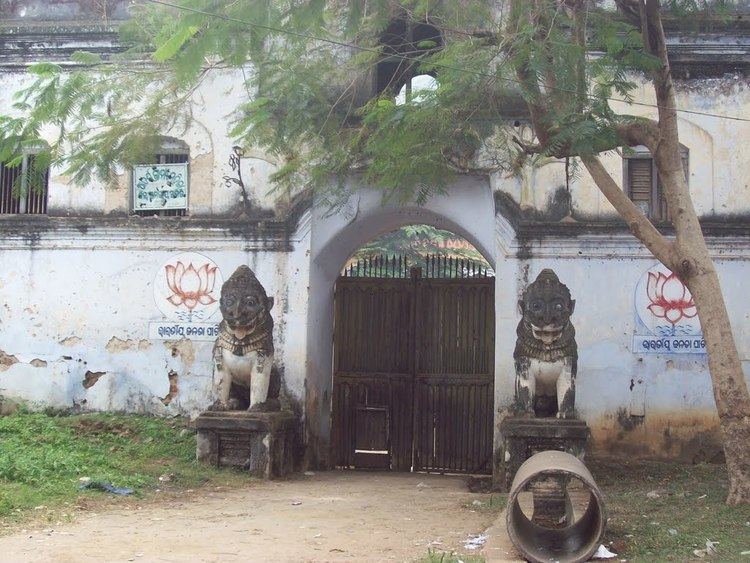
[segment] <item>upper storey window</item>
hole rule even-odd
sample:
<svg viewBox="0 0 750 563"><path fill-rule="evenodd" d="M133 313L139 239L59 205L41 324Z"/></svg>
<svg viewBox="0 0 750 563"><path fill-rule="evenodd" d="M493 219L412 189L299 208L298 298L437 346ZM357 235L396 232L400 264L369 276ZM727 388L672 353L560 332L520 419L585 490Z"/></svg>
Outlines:
<svg viewBox="0 0 750 563"><path fill-rule="evenodd" d="M161 141L159 152L152 157L148 162L133 167L133 210L135 214L143 216L186 216L188 208L189 176L189 146L181 140L164 137Z"/></svg>
<svg viewBox="0 0 750 563"><path fill-rule="evenodd" d="M663 187L651 154L646 147L638 146L627 150L623 157L624 184L627 188L627 192L632 201L641 209L646 216L654 222L663 222L671 220L671 215L663 191ZM681 154L686 178L689 177L689 155L687 147L681 146Z"/></svg>
<svg viewBox="0 0 750 563"><path fill-rule="evenodd" d="M378 94L388 91L396 95L397 104L409 101L418 101L418 92L435 88L437 84L433 76L418 71L420 57L438 51L443 45L443 39L438 29L426 23L408 21L404 19L397 19L392 21L382 35L380 41L383 48L383 57L377 65L376 87Z"/></svg>
<svg viewBox="0 0 750 563"><path fill-rule="evenodd" d="M401 105L410 102L420 103L424 98L425 93L436 89L438 86L437 80L432 76L428 74L420 74L408 80L401 88L395 99L396 105Z"/></svg>
<svg viewBox="0 0 750 563"><path fill-rule="evenodd" d="M0 214L46 214L47 210L49 179L49 166L34 153L25 154L21 163L15 166L7 167L4 163L0 163Z"/></svg>

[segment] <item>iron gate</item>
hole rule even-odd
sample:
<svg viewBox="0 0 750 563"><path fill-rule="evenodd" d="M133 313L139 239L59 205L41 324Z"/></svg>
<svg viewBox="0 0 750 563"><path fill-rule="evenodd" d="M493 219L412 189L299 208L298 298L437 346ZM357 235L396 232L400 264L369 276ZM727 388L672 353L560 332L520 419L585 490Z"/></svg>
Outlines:
<svg viewBox="0 0 750 563"><path fill-rule="evenodd" d="M334 365L332 419L333 460L340 467L463 473L491 473L494 390L494 280L485 269L470 261L427 256L423 268L411 268L404 258L376 258L353 265L337 281L335 296Z"/></svg>

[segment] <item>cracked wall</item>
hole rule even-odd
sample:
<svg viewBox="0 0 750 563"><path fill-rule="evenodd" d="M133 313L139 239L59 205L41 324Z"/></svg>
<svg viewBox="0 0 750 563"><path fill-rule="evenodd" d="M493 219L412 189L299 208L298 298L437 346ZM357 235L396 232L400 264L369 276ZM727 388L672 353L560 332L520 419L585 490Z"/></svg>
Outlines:
<svg viewBox="0 0 750 563"><path fill-rule="evenodd" d="M307 265L304 261L309 244L309 232L300 234L292 250L286 250L287 241L271 241L283 249L275 252L260 250L242 237L219 230L207 239L196 238L180 241L164 239L166 232L145 233L135 231L126 238L114 242L105 234L88 231L71 240L66 232L55 232L45 240L44 248L0 240L0 263L5 264L0 287L0 395L28 402L33 409L47 407L152 413L158 415L195 415L214 401L212 342L189 339L157 340L149 338L149 322L165 320L155 303L153 283L164 262L176 254L176 247L197 248L218 265L225 279L242 263L251 266L277 304L272 311L275 323L276 363L283 374L291 402L300 402L304 385L304 340L299 333L306 324ZM213 321L220 322L218 311Z"/></svg>
<svg viewBox="0 0 750 563"><path fill-rule="evenodd" d="M159 415L194 415L212 402L212 343L187 339L170 341L148 340L148 321L161 320L152 292L155 272L167 258L181 251L200 251L219 265L226 279L239 264L249 264L274 300L276 357L292 402L319 412L324 434L330 398L324 380L330 384L330 353L310 360L307 340L319 337L321 323L309 315L311 272L329 257L311 255L311 247L322 245L319 229L313 246L309 213L301 218L295 234L270 234L263 223L244 222L223 229L218 221L243 214L239 188L223 179L232 173L227 161L232 149L226 110L245 96L237 75L227 72L211 76L195 94L195 123L185 132L163 131L183 139L190 147L190 205L192 218L208 217L217 223L187 231L176 227L191 224L191 218L145 218L94 225L74 223L75 216L126 215L130 212L130 174L124 170L111 186L95 181L86 186L74 186L61 170L53 170L50 188L50 215L70 217L70 222L46 220L20 235L9 221L5 237L0 237L0 375L0 394L28 401L31 406L153 413ZM654 261L640 248L617 235L560 240L541 236L520 242L501 216L494 225L480 224L464 199L444 201L447 217L466 215L496 263L496 401L499 418L513 395L512 353L517 322L516 303L522 287L544 267L553 267L578 300L574 321L579 338L578 411L590 423L595 448L645 455L666 455L692 459L712 459L716 424L710 381L704 358L637 357L629 350L633 331L632 295L635 279ZM700 116L680 117L681 142L690 149L690 183L698 210L706 216L744 218L750 214L750 147L745 126ZM568 181L563 161L552 159L516 178L491 177L490 190L503 192L522 210L540 219L604 219L613 213L584 171ZM742 283L750 276L748 235L738 240L714 247L745 369L750 372L750 311ZM713 113L744 114L750 110L750 90L744 77L730 76L712 80L677 82L678 105ZM287 196L269 192L269 177L279 164L264 153L247 152L240 165L254 209L283 218L291 206ZM0 106L8 107L13 92L28 84L29 78L13 71L0 73ZM613 152L602 159L617 182L622 180L622 158ZM649 89L642 85L635 94L636 101L654 102ZM648 109L629 108L630 113L648 116ZM381 227L408 209L384 217ZM341 221L356 222L357 212ZM318 313L330 316L329 307Z"/></svg>
<svg viewBox="0 0 750 563"><path fill-rule="evenodd" d="M576 412L591 428L591 449L596 452L639 457L678 458L689 462L717 460L720 453L720 437L707 356L703 354L642 354L633 352L633 337L637 330L634 297L636 285L642 273L656 262L636 243L604 237L581 237L576 240L537 241L527 249L528 256L521 259L512 256L498 262L496 293L496 342L495 387L498 427L513 401L515 370L512 354L516 339L515 330L519 317L515 303L528 283L544 268L551 268L570 289L577 306L572 317L578 345L578 370L576 382ZM750 332L745 329L750 321L750 307L743 281L750 275L750 241L720 247L718 239L709 239L709 246L714 254L746 379L750 386Z"/></svg>

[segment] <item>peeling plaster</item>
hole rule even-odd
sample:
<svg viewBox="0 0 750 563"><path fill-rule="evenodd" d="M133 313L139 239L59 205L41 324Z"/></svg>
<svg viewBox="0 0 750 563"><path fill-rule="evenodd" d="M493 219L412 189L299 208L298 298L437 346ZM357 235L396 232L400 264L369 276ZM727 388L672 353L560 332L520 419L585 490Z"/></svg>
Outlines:
<svg viewBox="0 0 750 563"><path fill-rule="evenodd" d="M107 186L104 186L104 205L102 210L104 213L111 214L119 213L124 214L129 213L130 209L130 186L132 181L130 172L118 174Z"/></svg>
<svg viewBox="0 0 750 563"><path fill-rule="evenodd" d="M117 337L112 337L108 342L105 348L109 353L117 353L136 350L144 351L151 347L151 343L147 340L130 340L132 339L124 340Z"/></svg>
<svg viewBox="0 0 750 563"><path fill-rule="evenodd" d="M7 370L11 366L20 362L16 356L10 355L1 350L0 351L0 372Z"/></svg>
<svg viewBox="0 0 750 563"><path fill-rule="evenodd" d="M29 364L35 367L42 368L48 367L47 366L47 362L43 360L36 358L29 362Z"/></svg>
<svg viewBox="0 0 750 563"><path fill-rule="evenodd" d="M183 339L178 341L165 341L164 346L171 351L172 357L179 357L183 364L187 367L191 366L195 361L195 349L192 341L187 339Z"/></svg>
<svg viewBox="0 0 750 563"><path fill-rule="evenodd" d="M176 397L178 393L179 389L178 380L178 374L174 370L170 370L168 374L169 386L169 391L167 395L162 399L162 403L166 406L170 404Z"/></svg>
<svg viewBox="0 0 750 563"><path fill-rule="evenodd" d="M102 376L106 374L106 372L99 372L87 371L82 382L82 386L86 389L88 389L94 386Z"/></svg>
<svg viewBox="0 0 750 563"><path fill-rule="evenodd" d="M189 205L193 214L210 214L212 209L212 203L214 192L214 183L212 177L215 165L213 152L209 152L195 156L190 160L190 184Z"/></svg>
<svg viewBox="0 0 750 563"><path fill-rule="evenodd" d="M69 336L59 341L60 344L64 346L75 346L81 343L82 339L76 336Z"/></svg>
<svg viewBox="0 0 750 563"><path fill-rule="evenodd" d="M638 419L641 420L623 423L626 417L622 411L587 420L591 431L593 452L608 453L616 452L622 455L631 455L637 457L675 458L691 463L718 461L721 456L721 438L718 418L715 412L705 411L681 412L658 410Z"/></svg>

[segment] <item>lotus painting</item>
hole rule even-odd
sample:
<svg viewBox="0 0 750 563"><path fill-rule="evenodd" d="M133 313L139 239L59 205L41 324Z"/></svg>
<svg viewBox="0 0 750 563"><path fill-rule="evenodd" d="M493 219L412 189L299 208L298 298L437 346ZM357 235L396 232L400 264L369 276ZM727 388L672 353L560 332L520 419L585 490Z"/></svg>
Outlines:
<svg viewBox="0 0 750 563"><path fill-rule="evenodd" d="M192 262L186 266L179 260L176 265L168 264L165 268L167 283L173 294L166 299L175 306L184 305L191 313L198 304L209 305L216 301L213 292L215 284L215 275L217 267L211 267L207 262L196 269Z"/></svg>
<svg viewBox="0 0 750 563"><path fill-rule="evenodd" d="M689 290L677 275L661 264L656 264L643 273L636 286L634 303L635 307L635 325L634 352L667 353L705 353L705 345L703 341L700 324L695 304Z"/></svg>
<svg viewBox="0 0 750 563"><path fill-rule="evenodd" d="M176 255L165 262L157 272L154 281L154 298L158 308L166 318L186 322L205 321L215 314L218 308L219 291L223 282L218 266L209 258L198 253L191 252Z"/></svg>

